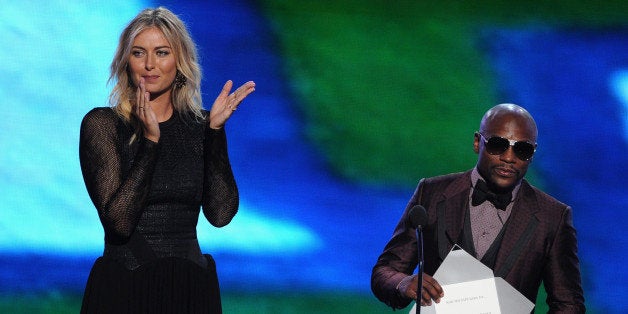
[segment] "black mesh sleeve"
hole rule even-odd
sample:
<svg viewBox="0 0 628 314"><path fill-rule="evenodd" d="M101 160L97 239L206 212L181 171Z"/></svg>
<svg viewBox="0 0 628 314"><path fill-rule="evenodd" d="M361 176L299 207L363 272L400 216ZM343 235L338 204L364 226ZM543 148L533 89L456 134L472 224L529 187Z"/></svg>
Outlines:
<svg viewBox="0 0 628 314"><path fill-rule="evenodd" d="M88 113L83 119L80 131L79 154L82 173L88 193L97 210L105 232L105 236L108 243L121 244L126 242L134 230L142 212L143 204L148 194L157 156L158 144L143 138L138 140L136 153L128 171L124 171L123 166L125 162L125 151L130 151L128 141L130 137L123 136L123 121L109 108L96 108Z"/></svg>
<svg viewBox="0 0 628 314"><path fill-rule="evenodd" d="M239 204L239 194L229 160L228 155L226 135L224 128L216 130L206 126L205 135L204 150L205 154L204 159L205 166L203 196L202 208L205 216L211 224L217 227L221 227L227 225L237 213Z"/></svg>

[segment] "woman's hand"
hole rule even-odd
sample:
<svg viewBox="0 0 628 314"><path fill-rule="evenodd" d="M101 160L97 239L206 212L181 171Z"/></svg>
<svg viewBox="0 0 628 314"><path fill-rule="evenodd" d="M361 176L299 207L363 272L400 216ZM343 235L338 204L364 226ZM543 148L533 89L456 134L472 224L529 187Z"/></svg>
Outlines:
<svg viewBox="0 0 628 314"><path fill-rule="evenodd" d="M158 142L160 137L160 133L159 124L156 115L151 106L149 102L150 97L150 93L145 90L144 78L140 78L139 86L136 92L136 97L135 114L140 121L143 128L144 137L154 142Z"/></svg>
<svg viewBox="0 0 628 314"><path fill-rule="evenodd" d="M209 116L209 126L213 129L219 129L223 127L227 121L245 98L255 90L255 83L251 81L245 83L234 91L233 93L229 94L234 82L229 79L224 85L222 90L212 105Z"/></svg>

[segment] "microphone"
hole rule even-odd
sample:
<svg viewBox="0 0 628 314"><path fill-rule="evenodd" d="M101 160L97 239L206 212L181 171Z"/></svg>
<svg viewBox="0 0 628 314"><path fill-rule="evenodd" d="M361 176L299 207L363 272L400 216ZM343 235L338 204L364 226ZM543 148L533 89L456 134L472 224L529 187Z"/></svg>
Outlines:
<svg viewBox="0 0 628 314"><path fill-rule="evenodd" d="M409 217L411 224L413 228L421 228L425 225L427 224L428 220L427 214L425 209L423 206L419 205L415 205L410 209L409 213Z"/></svg>
<svg viewBox="0 0 628 314"><path fill-rule="evenodd" d="M409 214L409 218L412 228L416 228L417 240L418 268L418 275L417 273L418 281L417 291L416 308L416 314L420 314L421 308L422 285L423 273L423 265L424 261L423 252L423 243L422 228L427 224L428 220L427 214L425 208L420 205L415 205L410 209Z"/></svg>

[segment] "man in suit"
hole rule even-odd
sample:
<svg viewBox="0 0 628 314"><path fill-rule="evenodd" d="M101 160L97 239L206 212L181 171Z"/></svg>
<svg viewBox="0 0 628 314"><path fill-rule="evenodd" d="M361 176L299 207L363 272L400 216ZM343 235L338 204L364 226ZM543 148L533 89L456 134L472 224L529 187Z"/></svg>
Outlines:
<svg viewBox="0 0 628 314"><path fill-rule="evenodd" d="M428 218L423 230L424 269L421 305L437 302L447 293L432 276L456 243L494 271L495 276L501 277L534 303L542 281L547 292L547 302L552 313L585 313L585 307L577 251L576 231L573 225L571 208L529 184L524 178L537 146L537 128L534 119L524 108L513 104L500 104L488 110L481 120L479 131L475 133L473 147L478 159L476 166L469 171L424 179L420 181L388 243L372 270L371 287L376 297L393 308L401 309L417 298L418 276L412 274L418 263L416 232L408 218L409 210L416 205L422 205L426 210Z"/></svg>

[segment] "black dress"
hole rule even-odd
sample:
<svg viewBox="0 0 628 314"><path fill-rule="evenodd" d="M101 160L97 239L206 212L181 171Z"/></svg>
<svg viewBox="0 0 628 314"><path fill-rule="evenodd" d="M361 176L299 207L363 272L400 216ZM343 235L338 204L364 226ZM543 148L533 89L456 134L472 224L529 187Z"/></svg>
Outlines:
<svg viewBox="0 0 628 314"><path fill-rule="evenodd" d="M204 215L212 225L220 227L230 222L238 208L238 193L228 157L224 130L214 130L206 126L206 122L182 118L176 111L168 121L160 123L160 140L157 144L141 136L132 142L133 129L110 108L95 108L84 117L81 127L79 152L82 172L88 193L96 208L105 233L105 246L103 256L97 259L90 273L83 299L81 313L221 313L220 293L215 264L211 256L201 253L196 234L196 227L201 207Z"/></svg>

